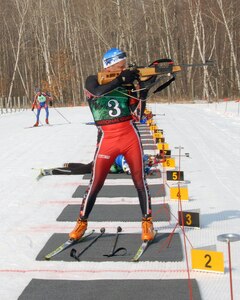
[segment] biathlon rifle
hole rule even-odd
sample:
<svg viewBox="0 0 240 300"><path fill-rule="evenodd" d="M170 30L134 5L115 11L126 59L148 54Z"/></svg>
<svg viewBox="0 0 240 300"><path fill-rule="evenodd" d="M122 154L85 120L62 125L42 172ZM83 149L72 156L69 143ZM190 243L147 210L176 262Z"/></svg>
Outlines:
<svg viewBox="0 0 240 300"><path fill-rule="evenodd" d="M214 66L214 62L209 60L204 63L190 64L177 64L175 65L172 59L166 59L159 59L150 64L148 67L139 67L135 65L130 65L128 68L132 70L137 69L139 72L140 77L140 81L145 81L152 77L152 76L168 74L173 74L181 71L183 67L184 68L193 67ZM104 70L103 70L98 73L98 81L100 85L108 83L115 79L121 72L121 70L113 72L108 72Z"/></svg>

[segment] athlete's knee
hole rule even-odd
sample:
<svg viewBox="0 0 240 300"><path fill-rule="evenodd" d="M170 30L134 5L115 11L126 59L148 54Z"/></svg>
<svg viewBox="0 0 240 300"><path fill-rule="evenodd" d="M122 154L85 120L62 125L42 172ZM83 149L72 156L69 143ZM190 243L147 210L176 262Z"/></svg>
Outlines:
<svg viewBox="0 0 240 300"><path fill-rule="evenodd" d="M131 170L132 177L134 182L141 184L143 182L144 178L144 174L142 170L133 171Z"/></svg>

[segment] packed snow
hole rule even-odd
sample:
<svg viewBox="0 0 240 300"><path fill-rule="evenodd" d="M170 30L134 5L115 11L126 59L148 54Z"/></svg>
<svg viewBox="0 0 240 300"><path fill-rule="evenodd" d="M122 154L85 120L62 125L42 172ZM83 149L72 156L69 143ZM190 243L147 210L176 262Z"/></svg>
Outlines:
<svg viewBox="0 0 240 300"><path fill-rule="evenodd" d="M32 278L81 280L98 279L164 279L187 278L186 255L184 261L164 263L163 262L115 263L106 262L102 263L81 262L81 269L77 262L36 261L35 258L53 233L69 233L76 223L68 222L57 222L56 219L66 205L80 201L71 197L76 188L82 181L82 175L66 176L47 176L38 181L36 179L40 168L61 167L65 162L90 162L94 156L97 133L95 125L85 125L92 120L89 108L85 106L72 108L51 108L49 120L53 126L44 125L45 112L41 111L41 121L44 126L36 128L30 128L35 122L35 115L29 110L4 114L0 115L1 149L0 200L1 204L0 217L1 221L0 270L0 292L2 300L16 300ZM216 246L216 250L224 253L225 273L211 273L203 271L190 270L190 277L197 279L203 300L214 299L223 300L230 299L230 291L227 244L216 239L218 235L226 233L240 234L240 186L239 181L240 159L240 123L239 102L234 101L213 103L200 102L193 104L150 104L157 125L164 130L165 139L176 158L177 166L180 162L188 188L189 201L182 201L183 210L200 209L201 229L186 229L187 237L195 249ZM240 297L240 242L232 242L231 247L232 271L234 300ZM141 228L140 223L123 223L105 222L106 232L114 232L120 224L125 232L140 232ZM160 222L155 225L160 232L171 232L177 222L173 217L170 222ZM159 198L152 201L169 203L173 215L177 216L178 202L170 200L168 194L166 199ZM96 222L90 222L89 229L99 229L103 225ZM189 265L191 270L190 244L187 243ZM107 198L99 198L97 203L110 203ZM178 157L180 145L183 156ZM131 178L122 182L132 184ZM116 182L109 180L105 184L116 184ZM183 235L181 230L177 228L183 242ZM189 157L183 155L189 152Z"/></svg>

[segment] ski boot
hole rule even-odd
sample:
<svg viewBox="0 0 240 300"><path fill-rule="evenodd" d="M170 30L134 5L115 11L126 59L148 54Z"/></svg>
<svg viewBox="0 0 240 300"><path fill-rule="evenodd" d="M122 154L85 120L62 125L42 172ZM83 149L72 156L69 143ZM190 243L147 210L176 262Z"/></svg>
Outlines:
<svg viewBox="0 0 240 300"><path fill-rule="evenodd" d="M38 121L32 126L34 127L38 127L39 123Z"/></svg>
<svg viewBox="0 0 240 300"><path fill-rule="evenodd" d="M41 172L42 176L53 175L52 173L52 169L41 169Z"/></svg>
<svg viewBox="0 0 240 300"><path fill-rule="evenodd" d="M87 228L88 222L87 220L82 220L79 218L78 217L76 225L72 232L69 233L69 238L74 240L78 240L81 239L81 238L84 234Z"/></svg>
<svg viewBox="0 0 240 300"><path fill-rule="evenodd" d="M148 218L143 218L142 221L142 240L145 241L150 241L154 239L154 232L152 220L152 217L146 217Z"/></svg>
<svg viewBox="0 0 240 300"><path fill-rule="evenodd" d="M49 124L49 123L48 119L45 120L46 124L50 125Z"/></svg>
<svg viewBox="0 0 240 300"><path fill-rule="evenodd" d="M54 175L52 173L52 169L40 169L40 173L37 177L37 178L35 179L39 181L43 176L52 175Z"/></svg>

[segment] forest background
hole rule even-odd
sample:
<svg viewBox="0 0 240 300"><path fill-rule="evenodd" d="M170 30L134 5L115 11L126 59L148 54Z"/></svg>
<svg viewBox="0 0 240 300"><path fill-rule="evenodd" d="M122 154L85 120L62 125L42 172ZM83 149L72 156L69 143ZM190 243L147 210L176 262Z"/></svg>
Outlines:
<svg viewBox="0 0 240 300"><path fill-rule="evenodd" d="M80 105L84 100L83 88L86 77L91 74L96 74L102 67L102 54L111 47L118 47L127 52L129 63L135 63L140 66L146 66L156 59L163 58L172 58L176 64L189 63L204 63L209 60L215 61L215 67L187 68L178 74L175 83L161 94L161 99L167 99L171 101L202 99L209 101L219 100L227 98L236 99L240 96L239 62L240 58L240 0L50 0L0 0L0 97L6 99L6 106L12 97L26 97L28 102L32 101L36 87L50 91L59 105L66 106Z"/></svg>

